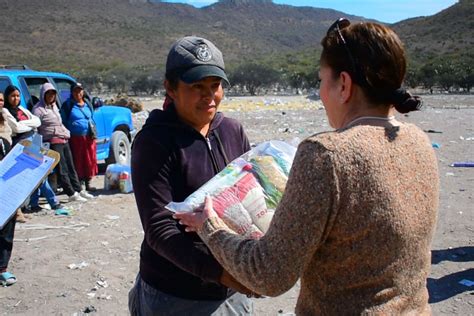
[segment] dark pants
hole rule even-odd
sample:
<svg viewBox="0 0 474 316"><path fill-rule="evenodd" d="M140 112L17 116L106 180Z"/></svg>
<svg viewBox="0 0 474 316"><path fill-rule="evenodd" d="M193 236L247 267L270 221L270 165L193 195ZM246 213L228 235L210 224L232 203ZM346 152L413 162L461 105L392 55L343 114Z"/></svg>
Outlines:
<svg viewBox="0 0 474 316"><path fill-rule="evenodd" d="M16 212L12 217L4 226L0 231L0 273L5 272L8 266L9 261L11 256L13 246L14 232L16 221ZM0 160L2 160L6 154L7 154L11 147L7 140L0 137Z"/></svg>
<svg viewBox="0 0 474 316"><path fill-rule="evenodd" d="M7 269L9 261L11 256L13 245L14 233L16 221L16 213L11 218L0 231L0 273L5 272Z"/></svg>
<svg viewBox="0 0 474 316"><path fill-rule="evenodd" d="M253 314L253 301L242 294L236 293L225 300L211 301L213 300L192 300L184 299L167 294L157 290L149 285L141 279L139 273L134 286L129 293L129 311L132 316L156 316L154 315L166 316L249 316Z"/></svg>
<svg viewBox="0 0 474 316"><path fill-rule="evenodd" d="M57 175L59 182L65 193L69 196L73 195L75 192L79 192L82 190L80 181L79 180L74 165L72 154L68 143L63 144L51 144L50 148L60 154L60 160L57 166Z"/></svg>

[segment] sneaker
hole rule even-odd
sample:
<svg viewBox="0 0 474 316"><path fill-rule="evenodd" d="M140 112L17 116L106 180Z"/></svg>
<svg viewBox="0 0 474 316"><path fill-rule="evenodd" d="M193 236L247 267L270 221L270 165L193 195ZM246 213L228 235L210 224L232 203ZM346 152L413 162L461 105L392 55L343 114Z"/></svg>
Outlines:
<svg viewBox="0 0 474 316"><path fill-rule="evenodd" d="M95 197L89 193L85 190L83 190L79 192L80 196L86 199L92 199Z"/></svg>
<svg viewBox="0 0 474 316"><path fill-rule="evenodd" d="M0 274L0 284L4 286L9 286L15 284L17 280L16 277L16 276L9 272L5 271Z"/></svg>
<svg viewBox="0 0 474 316"><path fill-rule="evenodd" d="M69 196L69 197L68 201L71 202L85 202L88 200L84 198L77 192L76 191L73 195Z"/></svg>
<svg viewBox="0 0 474 316"><path fill-rule="evenodd" d="M58 204L51 206L51 208L52 210L56 210L64 208L64 206L62 204L58 203Z"/></svg>

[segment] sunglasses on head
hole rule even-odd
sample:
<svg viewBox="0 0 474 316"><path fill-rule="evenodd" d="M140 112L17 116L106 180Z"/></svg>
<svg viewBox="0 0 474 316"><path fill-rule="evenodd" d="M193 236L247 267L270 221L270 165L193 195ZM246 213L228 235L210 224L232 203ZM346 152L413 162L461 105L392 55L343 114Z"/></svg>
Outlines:
<svg viewBox="0 0 474 316"><path fill-rule="evenodd" d="M360 71L357 71L357 68L355 59L349 48L345 39L342 34L341 30L349 26L352 23L346 18L340 18L337 20L329 27L326 35L329 36L332 32L336 32L338 39L342 42L343 46L347 53L351 62L352 70L354 75L356 79L362 83L366 83Z"/></svg>

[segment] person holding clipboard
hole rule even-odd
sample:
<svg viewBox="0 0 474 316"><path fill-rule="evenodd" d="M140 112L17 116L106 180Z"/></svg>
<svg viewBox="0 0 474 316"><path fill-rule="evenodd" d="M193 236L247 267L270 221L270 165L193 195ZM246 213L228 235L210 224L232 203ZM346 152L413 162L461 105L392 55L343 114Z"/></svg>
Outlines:
<svg viewBox="0 0 474 316"><path fill-rule="evenodd" d="M16 276L10 272L8 272L8 264L11 256L13 245L14 232L16 221L16 216L12 216L11 218L0 231L0 284L6 286L16 283ZM5 157L11 148L12 138L11 140L12 130L7 122L6 116L4 113L4 95L0 92L0 161Z"/></svg>

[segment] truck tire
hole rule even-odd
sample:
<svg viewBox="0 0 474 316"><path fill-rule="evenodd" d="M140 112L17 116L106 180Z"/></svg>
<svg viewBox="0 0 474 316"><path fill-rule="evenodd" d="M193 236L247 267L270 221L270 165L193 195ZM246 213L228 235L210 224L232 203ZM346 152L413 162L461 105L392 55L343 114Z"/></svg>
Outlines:
<svg viewBox="0 0 474 316"><path fill-rule="evenodd" d="M118 130L113 132L111 139L110 149L109 152L109 156L106 160L106 165L116 163L124 165L130 165L131 153L131 146L129 140L127 136L123 131Z"/></svg>

